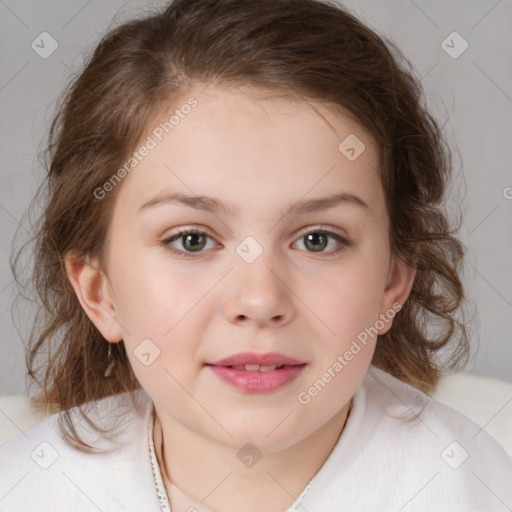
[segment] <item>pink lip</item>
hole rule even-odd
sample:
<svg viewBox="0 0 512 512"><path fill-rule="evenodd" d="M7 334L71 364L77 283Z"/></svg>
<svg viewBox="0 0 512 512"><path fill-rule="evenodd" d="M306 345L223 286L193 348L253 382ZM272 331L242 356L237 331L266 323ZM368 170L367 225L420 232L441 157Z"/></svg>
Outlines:
<svg viewBox="0 0 512 512"><path fill-rule="evenodd" d="M262 354L251 352L243 352L212 363L215 366L238 366L247 364L270 365L303 365L305 362L284 355L279 353L270 353Z"/></svg>
<svg viewBox="0 0 512 512"><path fill-rule="evenodd" d="M277 353L272 353L262 354L245 352L235 355L207 365L212 371L224 381L240 390L252 393L270 393L284 386L296 378L302 372L306 365L305 362ZM276 365L279 366L284 365L284 367L273 371L266 372L241 370L230 367L233 366L251 365L250 364L264 366Z"/></svg>

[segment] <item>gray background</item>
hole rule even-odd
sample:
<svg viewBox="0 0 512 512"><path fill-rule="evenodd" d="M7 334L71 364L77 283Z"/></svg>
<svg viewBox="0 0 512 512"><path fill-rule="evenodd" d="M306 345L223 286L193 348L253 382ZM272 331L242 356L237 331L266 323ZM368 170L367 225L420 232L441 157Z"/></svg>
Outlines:
<svg viewBox="0 0 512 512"><path fill-rule="evenodd" d="M396 42L413 64L425 89L428 104L444 128L453 151L456 175L451 196L453 207L460 202L465 216L460 235L469 250L464 278L469 296L478 311L478 317L471 321L473 357L465 372L512 380L512 284L511 255L512 174L511 170L512 118L512 0L460 0L442 1L400 0L359 0L342 2L378 32ZM0 369L0 394L25 393L24 339L29 329L31 313L28 305L21 312L19 333L13 324L11 305L16 292L9 265L12 239L18 226L22 237L28 224L23 215L43 175L39 160L58 95L73 73L80 69L85 52L90 52L103 33L112 25L164 3L160 2L113 0L106 2L95 0L0 0L0 30L1 52L0 79L1 132L0 191ZM58 42L58 48L45 60L30 47L42 32L47 32ZM470 47L454 59L442 47L443 41L456 30ZM448 40L454 51L461 48L462 40Z"/></svg>

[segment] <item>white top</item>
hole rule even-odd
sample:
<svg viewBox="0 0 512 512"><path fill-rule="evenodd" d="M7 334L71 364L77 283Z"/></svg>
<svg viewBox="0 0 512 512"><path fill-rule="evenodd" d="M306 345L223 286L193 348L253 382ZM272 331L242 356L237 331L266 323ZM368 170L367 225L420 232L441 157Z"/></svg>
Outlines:
<svg viewBox="0 0 512 512"><path fill-rule="evenodd" d="M465 512L472 511L510 511L512 507L512 461L501 446L474 422L457 412L380 370L371 366L357 391L343 432L329 457L300 496L298 510L309 512L360 511L398 512L427 511ZM57 414L50 416L0 447L0 512L33 511L113 512L118 511L159 512L169 505L152 445L154 413L153 402L143 389L91 402L90 416L104 428L111 428L118 411L125 411L119 425L118 446L94 434L84 420L76 427L82 437L95 446L112 448L107 454L86 454L68 446L58 433ZM194 506L200 512L212 510L182 493L175 485L170 487L171 512L184 512ZM188 508L179 508L182 501Z"/></svg>

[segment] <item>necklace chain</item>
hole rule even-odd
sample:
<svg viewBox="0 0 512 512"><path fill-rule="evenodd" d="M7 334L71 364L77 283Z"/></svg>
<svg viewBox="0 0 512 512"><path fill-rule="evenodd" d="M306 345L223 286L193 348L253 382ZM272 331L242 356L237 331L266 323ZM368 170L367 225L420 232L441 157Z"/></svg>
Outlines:
<svg viewBox="0 0 512 512"><path fill-rule="evenodd" d="M164 512L172 512L172 509L167 491L159 469L159 465L154 444L153 435L154 437L154 429L156 418L156 414L153 407L152 417L152 421L150 421L149 436L149 445L150 457L153 473L155 487L161 511Z"/></svg>

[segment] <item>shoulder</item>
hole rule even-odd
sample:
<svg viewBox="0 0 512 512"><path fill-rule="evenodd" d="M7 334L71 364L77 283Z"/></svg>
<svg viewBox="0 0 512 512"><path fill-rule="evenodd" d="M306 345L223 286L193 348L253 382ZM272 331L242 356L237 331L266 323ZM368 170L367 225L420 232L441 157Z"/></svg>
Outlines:
<svg viewBox="0 0 512 512"><path fill-rule="evenodd" d="M0 511L33 510L54 510L57 503L64 509L80 511L98 507L102 510L124 510L122 503L140 503L142 510L149 499L144 492L154 491L147 447L147 423L151 410L152 403L143 389L113 396L87 404L86 411L91 420L100 427L116 434L112 441L99 436L85 420L81 420L76 408L69 410L78 434L85 442L98 449L101 453L86 453L72 447L61 436L57 414L48 417L0 447ZM136 494L129 491L136 488L140 490ZM108 480L109 486L103 485ZM134 486L134 481L141 485Z"/></svg>
<svg viewBox="0 0 512 512"><path fill-rule="evenodd" d="M472 420L458 411L438 401L426 394L372 365L369 369L362 383L365 393L366 411L367 419L374 418L392 427L401 435L409 433L415 436L427 436L431 439L451 438L467 442L468 446L484 446L488 449L505 454L505 461L511 461L504 449L480 426Z"/></svg>
<svg viewBox="0 0 512 512"><path fill-rule="evenodd" d="M428 395L371 365L363 384L366 392L366 422L373 423L379 434L376 439L388 446L395 455L399 468L407 472L409 481L417 479L417 491L426 486L422 493L425 497L414 500L419 503L423 500L426 504L437 498L441 503L451 503L452 508L470 506L477 510L502 510L503 502L512 507L512 461L504 449L480 426L459 412L437 401Z"/></svg>
<svg viewBox="0 0 512 512"><path fill-rule="evenodd" d="M303 504L316 504L324 510L335 510L342 507L355 511L374 509L382 512L399 510L416 511L436 510L449 512L476 511L506 511L512 508L512 461L502 447L471 419L371 365L354 396L351 410L344 429L333 451L313 481L313 485Z"/></svg>

